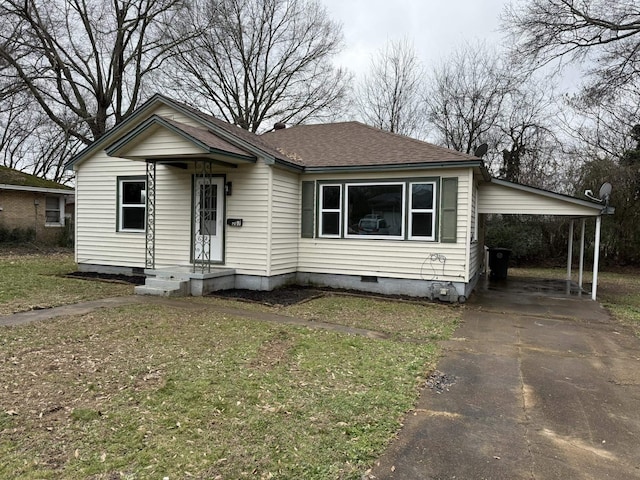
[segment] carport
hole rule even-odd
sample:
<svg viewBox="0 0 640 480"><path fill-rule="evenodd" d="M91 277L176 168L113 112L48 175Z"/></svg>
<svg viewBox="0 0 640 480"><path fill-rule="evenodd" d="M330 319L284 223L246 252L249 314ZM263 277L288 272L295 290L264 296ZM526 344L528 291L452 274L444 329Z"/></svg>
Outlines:
<svg viewBox="0 0 640 480"><path fill-rule="evenodd" d="M602 215L614 213L614 209L603 204L596 202L493 178L488 182L483 183L478 186L478 214L531 215L560 216L570 218L570 224L569 239L567 249L567 280L571 280L572 272L573 243L574 229L577 221L580 229L580 249L578 271L578 284L582 289L584 266L586 221L593 219L595 223L594 248L593 269L592 267L593 280L591 292L591 298L596 301L600 246L600 236Z"/></svg>

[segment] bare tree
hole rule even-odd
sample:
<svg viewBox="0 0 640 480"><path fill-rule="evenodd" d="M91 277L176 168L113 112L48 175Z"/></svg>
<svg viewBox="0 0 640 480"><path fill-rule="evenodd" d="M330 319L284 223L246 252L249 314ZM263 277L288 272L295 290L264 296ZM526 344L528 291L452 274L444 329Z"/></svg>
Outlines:
<svg viewBox="0 0 640 480"><path fill-rule="evenodd" d="M514 58L526 58L538 67L560 58L586 63L593 80L592 88L602 95L613 92L635 82L640 68L640 9L636 0L528 0L507 6L502 17L504 30L511 34Z"/></svg>
<svg viewBox="0 0 640 480"><path fill-rule="evenodd" d="M429 125L436 136L436 141L447 147L466 153L473 153L476 147L487 142L490 146L497 147L499 132L496 127L500 123L503 112L503 105L506 95L514 89L516 79L503 64L501 58L494 52L489 51L483 43L473 46L466 44L453 53L449 58L434 69L430 78L425 97Z"/></svg>
<svg viewBox="0 0 640 480"><path fill-rule="evenodd" d="M420 136L424 127L423 123L424 113L421 96L424 88L424 70L416 56L414 47L406 40L389 43L372 59L370 69L360 83L356 93L356 103L360 114L365 122L375 127L395 133L412 136Z"/></svg>
<svg viewBox="0 0 640 480"><path fill-rule="evenodd" d="M562 143L558 134L559 129L554 120L557 116L557 108L553 93L546 84L542 85L536 78L519 84L508 93L503 105L503 112L498 127L501 134L498 142L502 146L501 155L501 163L497 174L506 180L544 188L563 190L564 171Z"/></svg>
<svg viewBox="0 0 640 480"><path fill-rule="evenodd" d="M0 60L7 67L2 71L5 81L17 82L28 91L39 107L54 124L68 136L86 144L98 138L112 125L119 122L136 107L141 96L146 76L161 65L168 52L179 40L169 39L165 33L170 27L173 17L182 8L183 0L4 0L0 5Z"/></svg>
<svg viewBox="0 0 640 480"><path fill-rule="evenodd" d="M177 55L171 60L171 85L178 96L188 103L199 104L228 121L250 131L257 132L269 120L297 123L313 118L331 116L344 98L347 90L347 73L332 66L331 61L341 46L341 27L329 19L325 10L316 0L201 0L195 9L183 17L176 33L181 36L195 26L204 33L179 46Z"/></svg>

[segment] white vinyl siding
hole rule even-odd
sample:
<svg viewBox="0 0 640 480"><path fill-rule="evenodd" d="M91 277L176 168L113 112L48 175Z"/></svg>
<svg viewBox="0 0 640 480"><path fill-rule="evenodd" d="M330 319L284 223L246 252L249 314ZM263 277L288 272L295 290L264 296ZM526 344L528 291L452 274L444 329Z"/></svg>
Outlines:
<svg viewBox="0 0 640 480"><path fill-rule="evenodd" d="M150 131L142 133L137 144L127 149L126 157L151 158L170 157L173 155L202 155L205 151L180 135L166 128L158 126L153 126Z"/></svg>
<svg viewBox="0 0 640 480"><path fill-rule="evenodd" d="M238 218L243 220L243 227L226 227L225 250L225 266L236 269L237 274L256 275L267 275L269 216L269 171L270 167L259 161L257 164L243 165L235 169L227 170L227 181L232 181L232 196L226 196L226 218Z"/></svg>
<svg viewBox="0 0 640 480"><path fill-rule="evenodd" d="M515 214L548 215L589 216L598 215L600 210L597 206L591 207L574 203L569 200L564 200L560 197L555 197L531 192L520 189L493 183L486 183L479 186L479 204L478 209L480 214Z"/></svg>
<svg viewBox="0 0 640 480"><path fill-rule="evenodd" d="M300 219L299 199L301 194L299 177L297 173L285 171L277 168L273 168L272 192L272 212L271 265L271 275L276 275L296 272L297 267L298 253L298 242Z"/></svg>
<svg viewBox="0 0 640 480"><path fill-rule="evenodd" d="M76 222L77 226L76 245L77 262L81 263L123 266L144 267L145 255L145 234L117 231L117 177L142 176L146 175L144 163L109 157L102 150L84 163L76 173Z"/></svg>
<svg viewBox="0 0 640 480"><path fill-rule="evenodd" d="M192 171L158 165L157 170L156 205L155 238L155 253L156 267L164 267L178 265L189 265L191 260L192 236L191 238L192 210L191 201Z"/></svg>
<svg viewBox="0 0 640 480"><path fill-rule="evenodd" d="M418 240L402 241L387 239L369 239L364 237L341 239L319 238L298 238L299 250L298 271L312 273L325 273L364 276L375 276L393 278L404 278L418 280L467 281L467 256L466 241L469 224L468 215L457 215L457 243L444 243ZM410 172L412 178L437 177L458 177L458 210L464 212L468 211L469 192L470 186L467 170L449 170ZM349 174L340 177L347 183L357 180L370 181L383 181L406 180L409 176L404 172L399 172L393 175L369 173ZM302 180L330 181L336 179L335 174L303 175Z"/></svg>

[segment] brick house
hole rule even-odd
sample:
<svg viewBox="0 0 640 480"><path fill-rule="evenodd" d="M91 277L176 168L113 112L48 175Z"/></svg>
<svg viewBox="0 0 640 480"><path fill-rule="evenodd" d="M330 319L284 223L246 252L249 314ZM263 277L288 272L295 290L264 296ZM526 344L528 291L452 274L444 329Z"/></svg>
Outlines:
<svg viewBox="0 0 640 480"><path fill-rule="evenodd" d="M12 237L28 238L36 243L45 244L58 244L63 234L65 225L73 218L75 197L73 188L6 167L0 165L0 240Z"/></svg>

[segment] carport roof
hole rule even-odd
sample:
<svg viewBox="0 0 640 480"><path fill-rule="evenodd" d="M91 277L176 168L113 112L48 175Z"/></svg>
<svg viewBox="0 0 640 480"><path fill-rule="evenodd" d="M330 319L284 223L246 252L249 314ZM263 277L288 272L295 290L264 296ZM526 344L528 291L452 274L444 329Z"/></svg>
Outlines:
<svg viewBox="0 0 640 480"><path fill-rule="evenodd" d="M538 188L493 178L489 182L481 184L479 188L478 212L484 214L511 214L534 215L555 215L575 217L598 216L604 214L610 214L614 213L614 208L595 202Z"/></svg>

